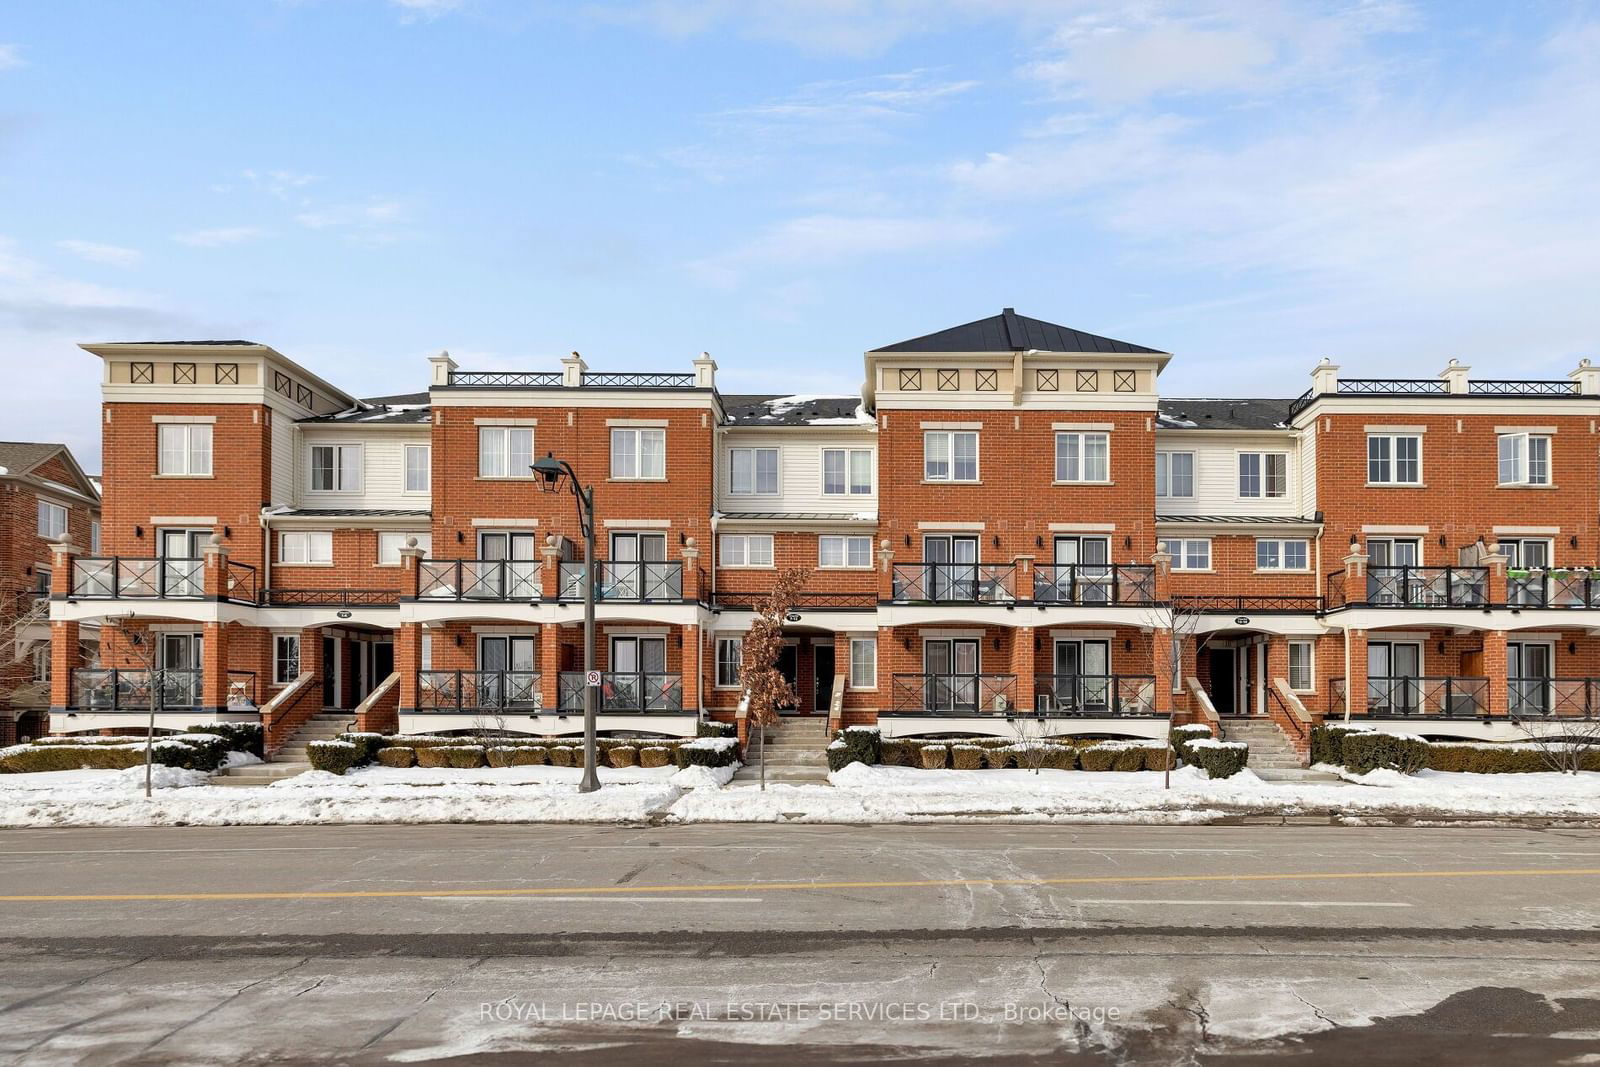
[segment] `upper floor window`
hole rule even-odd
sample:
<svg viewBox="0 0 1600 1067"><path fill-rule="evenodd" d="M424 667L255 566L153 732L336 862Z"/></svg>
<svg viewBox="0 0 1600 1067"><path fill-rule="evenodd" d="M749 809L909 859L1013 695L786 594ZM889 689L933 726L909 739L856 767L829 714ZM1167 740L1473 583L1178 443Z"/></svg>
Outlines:
<svg viewBox="0 0 1600 1067"><path fill-rule="evenodd" d="M929 431L924 433L924 478L928 481L953 482L976 482L978 478L978 433L970 431Z"/></svg>
<svg viewBox="0 0 1600 1067"><path fill-rule="evenodd" d="M1309 541L1302 539L1257 539L1256 544L1256 566L1258 570L1309 570Z"/></svg>
<svg viewBox="0 0 1600 1067"><path fill-rule="evenodd" d="M1500 485L1549 485L1551 481L1550 454L1550 440L1548 436L1523 433L1507 433L1498 436L1498 480Z"/></svg>
<svg viewBox="0 0 1600 1067"><path fill-rule="evenodd" d="M819 568L870 568L872 564L872 545L870 536L820 536L819 541Z"/></svg>
<svg viewBox="0 0 1600 1067"><path fill-rule="evenodd" d="M163 475L208 476L212 474L212 425L207 423L163 423L158 426L158 473Z"/></svg>
<svg viewBox="0 0 1600 1067"><path fill-rule="evenodd" d="M661 480L665 478L665 428L613 428L611 434L611 478L616 479L641 480Z"/></svg>
<svg viewBox="0 0 1600 1067"><path fill-rule="evenodd" d="M743 534L723 534L719 540L720 563L726 567L772 567L774 563L773 535Z"/></svg>
<svg viewBox="0 0 1600 1067"><path fill-rule="evenodd" d="M1109 435L1102 432L1058 432L1056 436L1055 477L1056 482L1109 482Z"/></svg>
<svg viewBox="0 0 1600 1067"><path fill-rule="evenodd" d="M1288 457L1286 453L1263 452L1240 452L1238 458L1239 484L1239 497L1244 498L1281 498L1287 495L1287 477Z"/></svg>
<svg viewBox="0 0 1600 1067"><path fill-rule="evenodd" d="M730 452L730 471L729 492L736 495L776 495L779 491L779 450L775 448L732 448Z"/></svg>
<svg viewBox="0 0 1600 1067"><path fill-rule="evenodd" d="M362 484L363 448L359 445L313 445L310 450L311 464L310 490L320 492L360 492Z"/></svg>
<svg viewBox="0 0 1600 1067"><path fill-rule="evenodd" d="M1194 452L1156 452L1155 494L1159 498L1190 498L1194 496Z"/></svg>
<svg viewBox="0 0 1600 1067"><path fill-rule="evenodd" d="M416 538L416 547L422 550L424 557L431 551L431 532L426 531L410 532L397 532L383 531L378 533L378 557L377 562L381 565L394 565L400 563L400 552L410 538Z"/></svg>
<svg viewBox="0 0 1600 1067"><path fill-rule="evenodd" d="M873 490L873 452L867 449L823 449L823 494L828 495L870 495Z"/></svg>
<svg viewBox="0 0 1600 1067"><path fill-rule="evenodd" d="M330 531L284 531L280 537L279 564L332 564L332 536Z"/></svg>
<svg viewBox="0 0 1600 1067"><path fill-rule="evenodd" d="M1367 437L1368 484L1420 485L1420 436L1407 435L1374 434Z"/></svg>
<svg viewBox="0 0 1600 1067"><path fill-rule="evenodd" d="M1160 548L1171 557L1173 570L1206 571L1211 569L1211 543L1209 539L1174 539L1161 539Z"/></svg>
<svg viewBox="0 0 1600 1067"><path fill-rule="evenodd" d="M90 554L97 557L101 552L102 536L102 528L99 520L92 520L90 524Z"/></svg>
<svg viewBox="0 0 1600 1067"><path fill-rule="evenodd" d="M533 429L520 427L480 426L479 431L479 476L485 478L517 478L530 477L533 458Z"/></svg>
<svg viewBox="0 0 1600 1067"><path fill-rule="evenodd" d="M430 445L409 444L404 446L404 491L424 493L430 491L431 483L431 449Z"/></svg>
<svg viewBox="0 0 1600 1067"><path fill-rule="evenodd" d="M66 533L68 526L68 508L40 499L37 503L37 532L39 537L54 540Z"/></svg>

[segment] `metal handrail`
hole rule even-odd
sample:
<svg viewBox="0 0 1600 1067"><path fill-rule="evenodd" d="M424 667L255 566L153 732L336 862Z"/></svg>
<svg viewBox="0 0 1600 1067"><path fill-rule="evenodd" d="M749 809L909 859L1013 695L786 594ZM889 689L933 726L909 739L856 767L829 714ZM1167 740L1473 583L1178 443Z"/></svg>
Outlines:
<svg viewBox="0 0 1600 1067"><path fill-rule="evenodd" d="M1113 716L1153 714L1156 678L1153 674L1063 674L1042 673L1034 675L1035 711L1045 715Z"/></svg>
<svg viewBox="0 0 1600 1067"><path fill-rule="evenodd" d="M1469 393L1482 395L1545 396L1580 396L1578 382L1564 380L1511 380L1475 379L1469 381Z"/></svg>
<svg viewBox="0 0 1600 1067"><path fill-rule="evenodd" d="M205 594L204 560L196 558L157 557L145 558L112 557L79 557L73 561L71 596L84 599L202 599Z"/></svg>
<svg viewBox="0 0 1600 1067"><path fill-rule="evenodd" d="M452 387L475 388L539 388L560 387L563 383L563 374L559 372L498 372L476 371L451 371L447 383Z"/></svg>
<svg viewBox="0 0 1600 1067"><path fill-rule="evenodd" d="M1469 676L1368 676L1367 710L1369 715L1388 717L1480 717L1488 714L1488 678Z"/></svg>
<svg viewBox="0 0 1600 1067"><path fill-rule="evenodd" d="M603 560L596 563L599 572L595 598L601 601L622 602L677 602L683 599L683 565L681 561L647 561L625 562ZM565 562L560 565L558 596L561 601L583 600L587 569L583 562Z"/></svg>
<svg viewBox="0 0 1600 1067"><path fill-rule="evenodd" d="M1172 597L1173 607L1205 613L1274 612L1293 612L1318 613L1323 609L1323 598L1315 595L1176 595Z"/></svg>
<svg viewBox="0 0 1600 1067"><path fill-rule="evenodd" d="M874 591L803 591L796 596L795 610L868 610L877 606L878 594ZM715 593L714 602L717 607L740 609L755 609L765 602L768 594L755 592L720 592Z"/></svg>
<svg viewBox="0 0 1600 1067"><path fill-rule="evenodd" d="M1397 566L1383 565L1368 567L1365 604L1369 606L1446 607L1480 608L1488 606L1488 568L1484 566Z"/></svg>
<svg viewBox="0 0 1600 1067"><path fill-rule="evenodd" d="M603 712L673 712L682 710L682 677L677 674L642 672L604 672L601 677L599 710ZM583 710L583 693L586 683L584 671L561 672L558 678L558 707L563 712L578 712Z"/></svg>
<svg viewBox="0 0 1600 1067"><path fill-rule="evenodd" d="M1515 717L1560 718L1593 718L1600 713L1600 677L1579 677L1507 678L1508 714Z"/></svg>
<svg viewBox="0 0 1600 1067"><path fill-rule="evenodd" d="M434 712L443 711L463 712L542 709L541 671L476 670L430 670L417 673L417 710Z"/></svg>
<svg viewBox="0 0 1600 1067"><path fill-rule="evenodd" d="M1017 564L997 564L924 562L895 564L892 569L893 600L899 602L952 603L1015 603L1018 599L1016 584Z"/></svg>
<svg viewBox="0 0 1600 1067"><path fill-rule="evenodd" d="M480 601L522 601L535 602L541 599L540 564L536 561L513 560L445 559L425 559L418 562L416 598L430 600Z"/></svg>
<svg viewBox="0 0 1600 1067"><path fill-rule="evenodd" d="M72 708L80 710L107 711L149 711L153 672L160 682L155 692L157 710L187 710L202 706L202 674L200 670L159 669L154 672L144 669L98 668L77 668L72 671L69 688Z"/></svg>
<svg viewBox="0 0 1600 1067"><path fill-rule="evenodd" d="M1013 674L979 673L906 673L892 675L891 707L894 712L937 714L1017 714L1017 676Z"/></svg>
<svg viewBox="0 0 1600 1067"><path fill-rule="evenodd" d="M270 588L263 592L261 602L269 606L324 606L345 607L368 606L398 606L400 594L396 589L292 589Z"/></svg>
<svg viewBox="0 0 1600 1067"><path fill-rule="evenodd" d="M1154 565L1147 564L1045 564L1034 567L1033 599L1036 604L1126 604L1149 605L1156 603Z"/></svg>
<svg viewBox="0 0 1600 1067"><path fill-rule="evenodd" d="M1600 608L1600 574L1588 568L1512 568L1507 575L1507 602L1509 606L1560 608Z"/></svg>

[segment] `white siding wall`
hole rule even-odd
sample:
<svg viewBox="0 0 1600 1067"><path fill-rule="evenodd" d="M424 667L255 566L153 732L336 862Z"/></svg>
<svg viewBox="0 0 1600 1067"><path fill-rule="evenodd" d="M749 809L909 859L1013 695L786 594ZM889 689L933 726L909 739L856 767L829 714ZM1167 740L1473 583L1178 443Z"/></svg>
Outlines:
<svg viewBox="0 0 1600 1067"><path fill-rule="evenodd" d="M298 474L301 462L298 450L299 431L291 416L280 410L274 408L271 415L272 421L270 436L271 448L271 502L273 506L291 505L296 501L299 481Z"/></svg>
<svg viewBox="0 0 1600 1067"><path fill-rule="evenodd" d="M1157 514L1240 515L1306 515L1304 496L1307 479L1299 443L1293 434L1232 436L1210 432L1165 431L1157 434L1156 451L1186 451L1195 453L1195 496L1190 499L1158 499ZM1241 498L1238 494L1238 454L1242 451L1271 451L1288 453L1287 472L1287 495L1281 498Z"/></svg>
<svg viewBox="0 0 1600 1067"><path fill-rule="evenodd" d="M768 432L757 430L730 430L721 435L717 457L716 506L722 512L813 512L840 513L877 512L876 439L872 432L819 431L813 434L798 431ZM864 496L822 494L822 453L825 448L869 449L874 452L874 473L873 494ZM729 450L736 447L779 448L779 492L778 496L732 495L728 490L730 473Z"/></svg>
<svg viewBox="0 0 1600 1067"><path fill-rule="evenodd" d="M301 434L296 464L297 480L300 489L297 500L298 506L308 508L382 508L424 510L430 508L430 494L408 493L404 492L404 446L408 444L430 444L428 427L421 427L416 431L376 431L368 433L333 432L309 430ZM363 488L360 493L310 491L309 464L312 445L359 445L363 448Z"/></svg>
<svg viewBox="0 0 1600 1067"><path fill-rule="evenodd" d="M1317 446L1316 423L1313 419L1300 433L1301 514L1311 517L1318 509L1316 467Z"/></svg>

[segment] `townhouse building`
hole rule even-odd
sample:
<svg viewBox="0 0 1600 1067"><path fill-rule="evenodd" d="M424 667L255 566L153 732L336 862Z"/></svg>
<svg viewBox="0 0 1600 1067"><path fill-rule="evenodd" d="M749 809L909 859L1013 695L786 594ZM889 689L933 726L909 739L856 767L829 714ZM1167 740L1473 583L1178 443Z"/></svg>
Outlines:
<svg viewBox="0 0 1600 1067"><path fill-rule="evenodd" d="M776 574L794 566L810 570L779 663L796 687L795 713L908 734L1163 736L1170 714L1182 720L1271 722L1302 752L1314 721L1336 715L1416 734L1500 739L1595 708L1600 597L1590 566L1600 553L1600 372L1585 362L1563 381L1484 380L1454 363L1429 380L1349 379L1324 360L1300 397L1178 400L1160 395L1168 353L1005 311L865 353L862 391L848 396L725 395L708 355L679 372L593 372L576 352L551 371L477 371L434 356L423 392L357 399L268 347L244 341L85 345L104 362L105 529L96 546L75 526L50 546L51 729L114 730L154 704L162 726L259 718L278 747L311 716L335 708L371 730L572 733L582 729L584 542L573 496L532 477L535 458L562 458L594 492L600 728L607 733L691 734L702 717L741 722L741 642ZM98 663L85 655L89 628L98 628Z"/></svg>

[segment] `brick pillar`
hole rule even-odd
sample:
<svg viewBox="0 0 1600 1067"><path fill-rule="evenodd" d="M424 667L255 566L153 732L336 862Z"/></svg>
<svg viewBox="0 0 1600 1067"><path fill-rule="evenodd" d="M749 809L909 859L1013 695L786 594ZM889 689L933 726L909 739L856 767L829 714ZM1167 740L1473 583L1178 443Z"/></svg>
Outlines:
<svg viewBox="0 0 1600 1067"><path fill-rule="evenodd" d="M1483 652L1484 672L1488 679L1482 714L1509 715L1509 697L1507 679L1508 668L1507 655L1507 636L1505 631L1491 630L1483 632Z"/></svg>
<svg viewBox="0 0 1600 1067"><path fill-rule="evenodd" d="M204 710L214 712L227 708L228 631L226 623L208 622L203 625L201 703ZM208 583L212 570L212 555L206 556L206 571ZM225 560L226 556L225 550L221 558Z"/></svg>
<svg viewBox="0 0 1600 1067"><path fill-rule="evenodd" d="M82 655L80 643L80 625L77 621L55 620L50 625L51 643L51 678L50 709L52 713L58 713L73 705L71 688L73 671L82 666Z"/></svg>
<svg viewBox="0 0 1600 1067"><path fill-rule="evenodd" d="M324 672L336 670L335 665L323 662L322 630L315 628L306 628L301 630L300 647L300 673L313 673L315 679L310 685L318 687L319 695L314 699L319 711L322 705L320 693Z"/></svg>
<svg viewBox="0 0 1600 1067"><path fill-rule="evenodd" d="M687 537L681 550L682 566L682 598L688 602L699 602L703 593L701 580L702 574L699 567L699 549L695 537Z"/></svg>
<svg viewBox="0 0 1600 1067"><path fill-rule="evenodd" d="M1158 714L1169 714L1173 708L1174 671L1172 658L1173 634L1171 628L1155 628L1151 633L1152 672L1155 677L1152 710Z"/></svg>
<svg viewBox="0 0 1600 1067"><path fill-rule="evenodd" d="M1487 602L1491 605L1505 605L1508 601L1508 586L1507 575L1508 557L1502 552L1498 543L1491 546L1489 552L1481 558L1481 564L1487 567Z"/></svg>
<svg viewBox="0 0 1600 1067"><path fill-rule="evenodd" d="M1009 670L1016 676L1015 709L1020 712L1031 713L1035 707L1035 630L1030 626L1013 628Z"/></svg>
<svg viewBox="0 0 1600 1067"><path fill-rule="evenodd" d="M420 623L402 623L395 630L394 645L395 670L399 675L397 709L403 713L410 713L416 709L418 701L418 674L421 669L422 629ZM302 659L302 670L306 665Z"/></svg>
<svg viewBox="0 0 1600 1067"><path fill-rule="evenodd" d="M407 538L407 543L398 551L402 573L400 592L401 598L411 598L417 595L419 588L418 579L420 568L420 562L424 554L413 538Z"/></svg>
<svg viewBox="0 0 1600 1067"><path fill-rule="evenodd" d="M203 589L206 600L218 601L229 599L227 562L229 551L218 534L212 534L202 547L203 579Z"/></svg>
<svg viewBox="0 0 1600 1067"><path fill-rule="evenodd" d="M64 599L71 594L73 582L73 569L76 555L81 551L66 535L51 545L52 565L50 594L53 599Z"/></svg>
<svg viewBox="0 0 1600 1067"><path fill-rule="evenodd" d="M1267 686L1272 687L1277 679L1281 679L1287 682L1289 670L1288 655L1288 638L1281 636L1269 636L1265 649L1267 660Z"/></svg>
<svg viewBox="0 0 1600 1067"><path fill-rule="evenodd" d="M895 554L889 539L885 538L880 542L879 553L878 597L880 601L888 601L893 599L893 559ZM882 658L880 653L880 669Z"/></svg>
<svg viewBox="0 0 1600 1067"><path fill-rule="evenodd" d="M1349 716L1362 716L1367 712L1369 690L1367 682L1368 666L1367 643L1368 637L1367 630L1345 630L1345 648L1346 668L1344 672L1346 691L1346 711Z"/></svg>
<svg viewBox="0 0 1600 1067"><path fill-rule="evenodd" d="M1164 604L1169 602L1171 598L1171 555L1159 549L1150 557L1153 569L1153 599L1158 603Z"/></svg>
<svg viewBox="0 0 1600 1067"><path fill-rule="evenodd" d="M880 714L894 711L894 674L910 669L904 657L908 655L900 646L895 629L891 627L880 627L877 632L877 694Z"/></svg>
<svg viewBox="0 0 1600 1067"><path fill-rule="evenodd" d="M835 689L835 696L840 699L841 714L837 716L832 715L832 708L822 709L830 715L828 724L830 732L842 728L844 700L840 692L841 686L844 693L848 693L850 666L850 637L848 633L836 631L833 636L834 659L835 665L834 672L839 684Z"/></svg>
<svg viewBox="0 0 1600 1067"><path fill-rule="evenodd" d="M1337 589L1330 587L1327 591L1326 596L1328 605L1365 603L1368 599L1366 573L1369 557L1360 544L1352 540L1350 553L1344 557L1343 588Z"/></svg>
<svg viewBox="0 0 1600 1067"><path fill-rule="evenodd" d="M699 625L687 625L682 628L683 642L680 669L683 708L687 711L701 711L701 689L700 666L705 659L701 631Z"/></svg>
<svg viewBox="0 0 1600 1067"><path fill-rule="evenodd" d="M560 592L560 559L561 553L557 536L553 534L548 534L539 549L541 557L541 596L547 602L554 602L558 600Z"/></svg>
<svg viewBox="0 0 1600 1067"><path fill-rule="evenodd" d="M561 659L560 652L560 627L553 623L541 624L539 632L539 659L541 704L546 712L556 712L559 708L559 676Z"/></svg>

